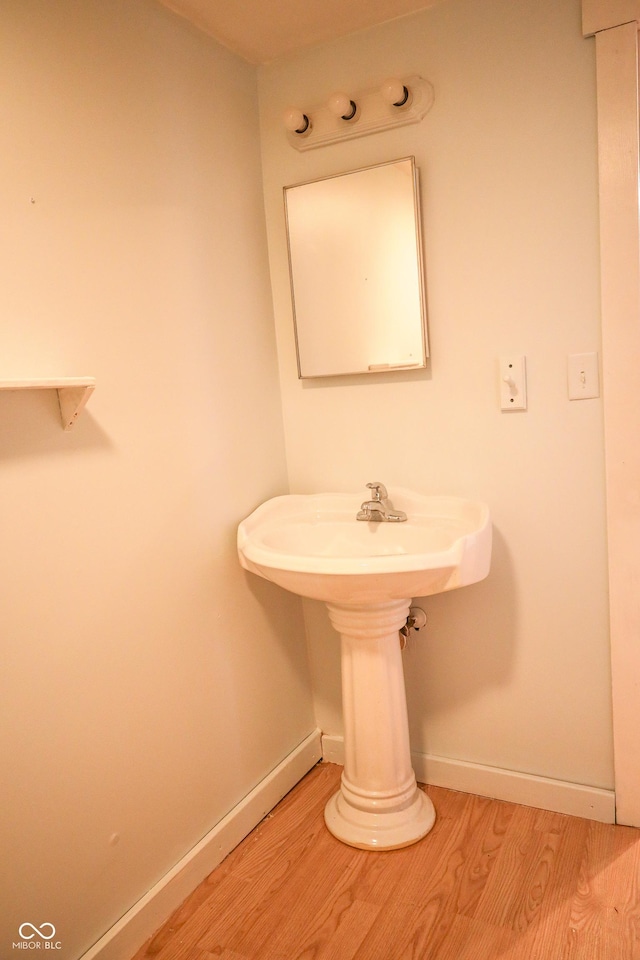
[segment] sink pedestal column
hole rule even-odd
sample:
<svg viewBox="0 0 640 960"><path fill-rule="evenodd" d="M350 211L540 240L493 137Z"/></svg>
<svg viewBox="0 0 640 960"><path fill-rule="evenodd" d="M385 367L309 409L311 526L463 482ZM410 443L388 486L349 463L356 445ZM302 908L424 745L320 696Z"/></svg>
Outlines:
<svg viewBox="0 0 640 960"><path fill-rule="evenodd" d="M407 599L367 604L327 603L332 624L341 636L345 759L341 788L329 801L325 810L325 821L332 834L345 843L364 849L394 849L412 844L429 832L436 820L433 804L424 791L418 789L411 764L404 679L398 631L406 622L411 601Z"/></svg>

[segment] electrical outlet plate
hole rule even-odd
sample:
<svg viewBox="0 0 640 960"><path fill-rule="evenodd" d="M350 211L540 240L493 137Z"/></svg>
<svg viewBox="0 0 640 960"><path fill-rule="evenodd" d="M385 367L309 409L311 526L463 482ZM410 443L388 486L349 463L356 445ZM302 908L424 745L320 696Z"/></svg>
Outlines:
<svg viewBox="0 0 640 960"><path fill-rule="evenodd" d="M500 357L499 367L500 406L503 411L512 410L522 411L527 409L526 368L526 360L525 356Z"/></svg>

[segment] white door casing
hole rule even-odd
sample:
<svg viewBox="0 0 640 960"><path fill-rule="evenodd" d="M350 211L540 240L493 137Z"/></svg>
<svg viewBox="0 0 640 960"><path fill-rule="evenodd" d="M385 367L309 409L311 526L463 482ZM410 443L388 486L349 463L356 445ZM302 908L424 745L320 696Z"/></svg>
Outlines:
<svg viewBox="0 0 640 960"><path fill-rule="evenodd" d="M602 349L611 642L616 813L617 822L640 827L640 562L640 246L639 161L638 31L640 24L640 0L583 0L583 33L596 39L601 275Z"/></svg>

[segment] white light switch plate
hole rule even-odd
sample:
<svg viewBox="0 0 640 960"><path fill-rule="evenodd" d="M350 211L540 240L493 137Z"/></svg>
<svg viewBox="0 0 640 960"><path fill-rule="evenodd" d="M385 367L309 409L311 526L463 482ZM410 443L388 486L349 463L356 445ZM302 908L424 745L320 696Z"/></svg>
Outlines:
<svg viewBox="0 0 640 960"><path fill-rule="evenodd" d="M500 405L502 410L527 410L526 372L526 360L525 356L500 357L499 362Z"/></svg>
<svg viewBox="0 0 640 960"><path fill-rule="evenodd" d="M582 353L568 356L567 370L568 374L568 396L570 400L596 398L600 395L598 353Z"/></svg>

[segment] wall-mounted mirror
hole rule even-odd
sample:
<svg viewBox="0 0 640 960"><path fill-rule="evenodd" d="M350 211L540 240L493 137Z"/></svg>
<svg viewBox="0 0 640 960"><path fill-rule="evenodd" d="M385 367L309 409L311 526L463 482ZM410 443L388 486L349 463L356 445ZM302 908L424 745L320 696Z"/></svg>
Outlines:
<svg viewBox="0 0 640 960"><path fill-rule="evenodd" d="M428 357L417 170L413 156L306 183L285 187L284 191L299 378L310 378L424 367Z"/></svg>

